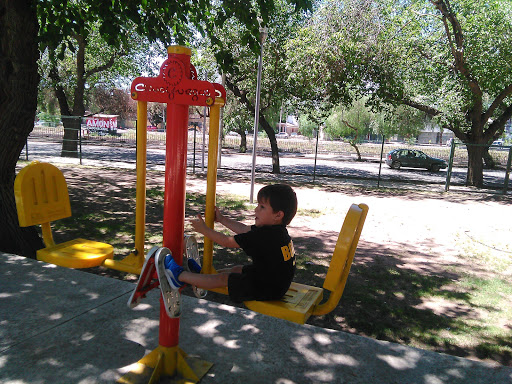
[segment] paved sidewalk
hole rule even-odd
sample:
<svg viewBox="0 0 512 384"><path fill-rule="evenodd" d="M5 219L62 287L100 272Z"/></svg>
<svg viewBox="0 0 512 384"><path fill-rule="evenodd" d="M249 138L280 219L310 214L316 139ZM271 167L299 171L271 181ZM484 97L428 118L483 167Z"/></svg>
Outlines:
<svg viewBox="0 0 512 384"><path fill-rule="evenodd" d="M130 365L155 348L158 344L159 292L155 290L133 311L126 304L134 284L46 264L21 257L0 253L0 382L4 384L33 383L112 383L128 371ZM183 297L183 312L180 323L180 347L190 355L195 355L214 364L201 383L417 383L512 383L512 368L487 364L307 325L303 326L268 317L246 310L188 297Z"/></svg>

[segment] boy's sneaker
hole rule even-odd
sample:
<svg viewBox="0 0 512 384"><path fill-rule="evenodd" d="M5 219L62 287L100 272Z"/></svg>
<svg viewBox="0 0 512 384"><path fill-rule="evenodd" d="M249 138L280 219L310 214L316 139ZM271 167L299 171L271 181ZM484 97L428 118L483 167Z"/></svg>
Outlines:
<svg viewBox="0 0 512 384"><path fill-rule="evenodd" d="M184 283L178 280L179 275L184 271L184 268L177 264L173 259L171 254L166 255L164 260L165 274L169 283L173 289L178 289L182 287Z"/></svg>
<svg viewBox="0 0 512 384"><path fill-rule="evenodd" d="M201 269L202 269L201 265L193 259L192 258L188 258L186 264L186 270L193 273L201 273Z"/></svg>
<svg viewBox="0 0 512 384"><path fill-rule="evenodd" d="M163 301L166 313L171 318L179 317L181 313L181 296L180 292L176 287L176 283L184 285L175 278L175 284L172 284L172 280L169 275L172 275L171 271L165 268L165 262L168 256L172 258L170 250L167 248L163 247L159 248L155 256L155 263ZM174 264L179 268L174 268L175 271L180 268L175 262Z"/></svg>

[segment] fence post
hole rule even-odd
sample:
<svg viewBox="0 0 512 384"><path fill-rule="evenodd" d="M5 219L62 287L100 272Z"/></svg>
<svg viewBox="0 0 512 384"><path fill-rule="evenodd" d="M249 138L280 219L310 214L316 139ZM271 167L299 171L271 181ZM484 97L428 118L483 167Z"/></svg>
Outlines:
<svg viewBox="0 0 512 384"><path fill-rule="evenodd" d="M449 189L452 171L454 155L455 147L455 140L452 140L451 145L450 155L447 173L445 187L445 191L446 193Z"/></svg>
<svg viewBox="0 0 512 384"><path fill-rule="evenodd" d="M78 130L79 128L79 133L78 137L79 143L79 157L80 165L82 165L82 131L81 129L82 117L77 117L78 120L79 118Z"/></svg>
<svg viewBox="0 0 512 384"><path fill-rule="evenodd" d="M316 132L316 140L315 153L314 166L313 183L314 185L315 183L316 176L317 158L318 149L319 133L319 129L317 129Z"/></svg>
<svg viewBox="0 0 512 384"><path fill-rule="evenodd" d="M503 194L507 194L509 178L512 160L512 146L510 146L509 149L509 153L508 157L506 170L504 184Z"/></svg>
<svg viewBox="0 0 512 384"><path fill-rule="evenodd" d="M196 156L196 133L197 127L195 124L194 128L193 145L193 174L195 174Z"/></svg>
<svg viewBox="0 0 512 384"><path fill-rule="evenodd" d="M381 173L382 164L383 148L384 150L385 137L386 136L382 135L382 142L380 155L379 168L378 182L377 187L378 188L380 187Z"/></svg>

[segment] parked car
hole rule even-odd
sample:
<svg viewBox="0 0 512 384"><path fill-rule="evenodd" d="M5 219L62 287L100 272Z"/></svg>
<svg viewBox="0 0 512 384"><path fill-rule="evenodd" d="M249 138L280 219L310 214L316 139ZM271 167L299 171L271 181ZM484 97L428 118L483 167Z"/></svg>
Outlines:
<svg viewBox="0 0 512 384"><path fill-rule="evenodd" d="M495 146L502 146L504 145L504 141L503 139L500 139L493 141L492 145Z"/></svg>
<svg viewBox="0 0 512 384"><path fill-rule="evenodd" d="M418 150L402 149L396 149L388 152L386 159L386 163L390 168L399 169L402 167L425 168L431 171L435 172L448 167L447 162L441 159L434 158L427 155L423 152Z"/></svg>
<svg viewBox="0 0 512 384"><path fill-rule="evenodd" d="M275 135L277 139L288 139L289 137L288 133L284 132L280 132Z"/></svg>

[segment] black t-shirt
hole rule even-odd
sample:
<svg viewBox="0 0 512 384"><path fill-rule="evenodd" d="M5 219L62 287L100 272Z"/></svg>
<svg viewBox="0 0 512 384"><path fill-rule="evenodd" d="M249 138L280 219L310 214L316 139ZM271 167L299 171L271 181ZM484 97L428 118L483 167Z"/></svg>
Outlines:
<svg viewBox="0 0 512 384"><path fill-rule="evenodd" d="M252 259L252 265L244 267L244 273L250 273L261 290L271 297L282 297L289 287L292 281L295 270L295 255L292 241L285 226L280 225L256 227L254 224L249 232L238 234L233 237L239 245Z"/></svg>

